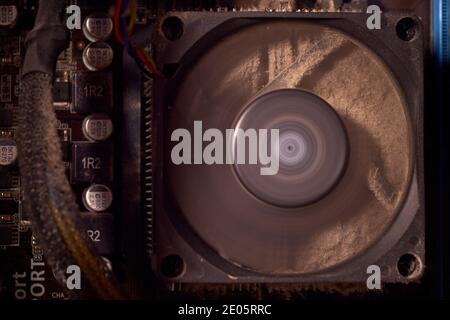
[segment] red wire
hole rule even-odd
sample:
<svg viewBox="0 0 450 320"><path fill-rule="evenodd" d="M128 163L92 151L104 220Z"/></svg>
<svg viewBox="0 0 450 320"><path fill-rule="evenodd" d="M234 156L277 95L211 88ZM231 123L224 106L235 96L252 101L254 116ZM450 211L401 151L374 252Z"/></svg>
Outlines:
<svg viewBox="0 0 450 320"><path fill-rule="evenodd" d="M120 13L123 1L124 0L118 0L115 8L114 15L114 28L115 36L118 42L123 45L125 44L120 29Z"/></svg>
<svg viewBox="0 0 450 320"><path fill-rule="evenodd" d="M138 56L138 57L151 72L155 75L159 77L162 77L162 75L154 63L154 62L148 59L140 48L135 48L136 55Z"/></svg>
<svg viewBox="0 0 450 320"><path fill-rule="evenodd" d="M114 15L114 30L115 36L117 40L121 45L126 45L120 29L120 18L121 20L120 14L123 0L118 0L115 8ZM162 77L162 73L158 69L154 62L148 59L144 53L141 48L132 46L135 51L136 55L149 70L152 73L157 76Z"/></svg>

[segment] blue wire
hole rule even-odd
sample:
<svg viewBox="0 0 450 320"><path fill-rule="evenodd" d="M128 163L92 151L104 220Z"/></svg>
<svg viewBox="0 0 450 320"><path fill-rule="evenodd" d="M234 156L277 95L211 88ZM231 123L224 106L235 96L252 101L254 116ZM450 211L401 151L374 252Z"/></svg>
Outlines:
<svg viewBox="0 0 450 320"><path fill-rule="evenodd" d="M129 2L128 0L124 0L120 9L120 28L123 36L126 49L129 55L133 57L134 58L136 58L135 55L134 51L130 44L126 18L124 16L125 10L128 8Z"/></svg>
<svg viewBox="0 0 450 320"><path fill-rule="evenodd" d="M147 70L136 55L135 51L131 44L129 37L127 22L126 18L125 18L124 14L127 8L128 8L129 2L128 0L124 0L120 9L120 28L124 41L124 45L128 54L134 59L137 64L144 74L149 74Z"/></svg>

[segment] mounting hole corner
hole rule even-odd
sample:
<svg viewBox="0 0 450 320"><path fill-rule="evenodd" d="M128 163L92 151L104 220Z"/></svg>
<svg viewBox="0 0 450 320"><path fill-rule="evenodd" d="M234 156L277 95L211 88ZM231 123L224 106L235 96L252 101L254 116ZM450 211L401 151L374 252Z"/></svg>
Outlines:
<svg viewBox="0 0 450 320"><path fill-rule="evenodd" d="M160 268L161 272L165 277L170 278L177 278L181 276L184 272L185 270L185 263L183 259L178 255L174 254L172 254L163 258L161 262Z"/></svg>
<svg viewBox="0 0 450 320"><path fill-rule="evenodd" d="M178 40L183 36L184 30L184 24L182 20L178 17L174 16L170 16L170 17L165 18L161 25L162 31L163 34L166 39L170 41L174 41Z"/></svg>
<svg viewBox="0 0 450 320"><path fill-rule="evenodd" d="M405 17L398 21L396 27L397 36L402 40L408 42L414 40L418 32L418 24L416 20L410 17Z"/></svg>
<svg viewBox="0 0 450 320"><path fill-rule="evenodd" d="M409 253L402 255L399 259L397 264L397 268L400 275L406 278L410 279L415 278L421 274L422 268L422 263L419 257L414 254L410 253Z"/></svg>

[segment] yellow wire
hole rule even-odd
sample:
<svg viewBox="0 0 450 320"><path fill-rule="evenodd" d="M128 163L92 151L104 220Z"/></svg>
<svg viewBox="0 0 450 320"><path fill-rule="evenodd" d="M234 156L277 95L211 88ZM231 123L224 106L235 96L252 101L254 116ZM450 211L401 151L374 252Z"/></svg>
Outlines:
<svg viewBox="0 0 450 320"><path fill-rule="evenodd" d="M159 77L163 77L163 75L161 71L158 68L155 62L154 61L153 57L144 49L141 50L144 55L151 65L153 66L154 70L151 70L155 75Z"/></svg>
<svg viewBox="0 0 450 320"><path fill-rule="evenodd" d="M128 31L129 35L131 35L133 31L135 25L137 21L137 18L138 4L137 0L131 0L130 3L129 7L130 11L130 19L128 27ZM159 77L163 77L162 71L158 70L158 69L151 55L143 49L141 49L142 53L146 56L145 57L152 66L154 69L149 71L155 74L155 75Z"/></svg>
<svg viewBox="0 0 450 320"><path fill-rule="evenodd" d="M137 20L137 8L138 10L137 0L131 0L130 3L130 19L128 27L128 33L131 35L133 31L135 24Z"/></svg>
<svg viewBox="0 0 450 320"><path fill-rule="evenodd" d="M123 299L122 295L116 290L105 276L92 255L81 236L68 217L60 215L56 207L52 201L50 205L51 212L56 222L58 228L68 248L72 253L76 261L79 263L80 267L85 273L90 283L100 296L105 299L110 299L119 300Z"/></svg>

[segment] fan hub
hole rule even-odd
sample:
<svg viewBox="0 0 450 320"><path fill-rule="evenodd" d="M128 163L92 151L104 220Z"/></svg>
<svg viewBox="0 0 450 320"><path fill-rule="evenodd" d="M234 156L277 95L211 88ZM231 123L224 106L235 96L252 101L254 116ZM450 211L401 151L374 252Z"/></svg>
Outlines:
<svg viewBox="0 0 450 320"><path fill-rule="evenodd" d="M276 90L259 97L252 102L248 106L240 116L236 126L236 130L261 129L279 129L279 169L276 175L269 176L261 175L260 170L261 164L256 165L246 164L234 164L238 176L243 185L254 195L261 200L279 207L298 207L310 204L321 199L332 190L342 176L347 163L348 147L346 132L338 114L326 102L315 95L303 90L290 89Z"/></svg>

